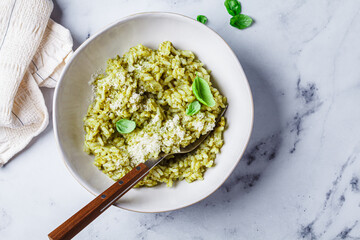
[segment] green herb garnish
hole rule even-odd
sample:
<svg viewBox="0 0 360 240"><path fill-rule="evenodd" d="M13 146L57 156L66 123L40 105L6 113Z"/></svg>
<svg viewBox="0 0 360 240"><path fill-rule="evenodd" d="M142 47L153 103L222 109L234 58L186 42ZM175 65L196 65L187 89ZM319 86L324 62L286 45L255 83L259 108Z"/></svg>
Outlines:
<svg viewBox="0 0 360 240"><path fill-rule="evenodd" d="M136 123L134 121L125 119L120 119L120 120L116 122L116 128L118 132L124 134L132 132L136 127Z"/></svg>
<svg viewBox="0 0 360 240"><path fill-rule="evenodd" d="M241 14L241 5L239 1L237 0L225 0L224 4L229 14L233 16L230 20L230 25L239 29L244 29L249 27L253 23L253 19L247 15Z"/></svg>
<svg viewBox="0 0 360 240"><path fill-rule="evenodd" d="M186 115L191 116L195 114L200 111L201 107L201 105L199 101L195 101L189 104L187 109L186 110Z"/></svg>
<svg viewBox="0 0 360 240"><path fill-rule="evenodd" d="M206 81L197 75L194 80L192 87L193 92L197 99L202 103L207 106L212 107L215 105L215 101L212 94L209 86L207 82L208 81Z"/></svg>
<svg viewBox="0 0 360 240"><path fill-rule="evenodd" d="M243 14L238 14L240 15L233 16L230 20L230 25L239 29L244 29L248 27L253 23L253 19L252 18L248 16Z"/></svg>
<svg viewBox="0 0 360 240"><path fill-rule="evenodd" d="M206 23L208 20L206 16L202 15L198 15L197 17L197 21L202 22L200 23L206 24Z"/></svg>
<svg viewBox="0 0 360 240"><path fill-rule="evenodd" d="M229 14L233 16L237 15L241 13L241 5L239 1L235 0L225 0L224 4Z"/></svg>

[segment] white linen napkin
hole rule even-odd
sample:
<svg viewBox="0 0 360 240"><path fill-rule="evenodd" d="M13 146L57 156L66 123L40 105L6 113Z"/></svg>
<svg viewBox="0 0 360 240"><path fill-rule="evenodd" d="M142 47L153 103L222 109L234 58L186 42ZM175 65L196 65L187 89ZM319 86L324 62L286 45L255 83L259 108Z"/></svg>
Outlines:
<svg viewBox="0 0 360 240"><path fill-rule="evenodd" d="M69 31L49 18L54 4L49 0L0 0L0 166L2 166L17 153L27 146L32 138L42 132L47 126L49 119L47 109L45 105L43 97L39 87L55 87L66 61L72 53L72 48L73 42Z"/></svg>

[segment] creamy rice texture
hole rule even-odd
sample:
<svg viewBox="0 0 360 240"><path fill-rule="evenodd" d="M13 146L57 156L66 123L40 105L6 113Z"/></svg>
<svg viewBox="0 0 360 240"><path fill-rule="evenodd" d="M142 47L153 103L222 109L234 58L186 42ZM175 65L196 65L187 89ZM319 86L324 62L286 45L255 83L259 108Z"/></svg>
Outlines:
<svg viewBox="0 0 360 240"><path fill-rule="evenodd" d="M105 73L95 75L92 84L95 96L84 119L85 139L85 152L95 155L95 165L106 174L114 180L118 180L138 164L144 162L150 158L157 158L160 152L174 153L193 142L200 136L215 128L214 132L203 142L199 148L191 153L166 159L152 170L138 185L151 187L163 182L172 187L174 181L183 180L190 182L203 179L204 173L208 167L214 166L215 158L223 144L223 133L225 125L225 117L215 126L216 117L220 114L226 103L226 98L220 94L218 90L212 86L209 73L191 51L175 49L169 41L160 44L159 50L153 50L140 44L132 48L121 57L108 60ZM188 116L184 113L189 104L196 100L191 87L196 74L206 80L209 85L216 104L212 108L202 104L200 112L192 116ZM136 122L136 128L132 133L122 134L116 131L115 123L121 119L128 119Z"/></svg>

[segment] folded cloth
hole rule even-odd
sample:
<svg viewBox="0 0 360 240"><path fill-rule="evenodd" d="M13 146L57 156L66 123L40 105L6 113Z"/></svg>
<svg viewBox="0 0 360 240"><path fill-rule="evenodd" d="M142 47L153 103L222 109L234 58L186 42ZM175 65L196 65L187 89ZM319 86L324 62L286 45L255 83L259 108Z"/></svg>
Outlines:
<svg viewBox="0 0 360 240"><path fill-rule="evenodd" d="M42 94L39 87L55 87L61 72L66 62L72 54L72 48L73 42L69 31L49 18L54 4L49 0L0 0L0 166L4 165L10 159L30 142L32 138L42 132L47 126L49 118Z"/></svg>

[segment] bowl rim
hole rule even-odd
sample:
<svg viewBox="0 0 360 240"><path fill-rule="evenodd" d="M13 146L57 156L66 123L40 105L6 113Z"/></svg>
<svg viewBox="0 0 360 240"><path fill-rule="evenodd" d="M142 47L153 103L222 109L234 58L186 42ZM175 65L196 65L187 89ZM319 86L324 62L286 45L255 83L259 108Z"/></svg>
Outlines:
<svg viewBox="0 0 360 240"><path fill-rule="evenodd" d="M153 211L140 211L124 207L116 203L112 205L131 212L146 213L156 213L173 211L194 205L207 198L219 189L225 182L233 172L240 161L246 150L253 130L254 118L254 104L251 89L247 78L240 62L234 52L225 40L215 31L206 25L192 18L182 14L172 12L160 11L149 11L145 12L138 12L118 19L108 24L101 28L94 34L87 39L75 50L70 59L66 64L61 74L53 95L53 111L52 115L53 119L53 129L57 148L60 153L62 161L74 179L84 188L90 193L95 196L99 195L88 188L87 183L79 177L72 167L68 165L68 160L64 153L62 145L59 140L57 120L58 115L57 112L57 102L60 85L64 78L65 73L68 71L70 65L75 58L90 42L103 33L120 23L125 22L134 18L146 15L167 15L171 17L180 18L191 20L194 24L198 24L206 28L222 40L224 44L228 47L232 56L236 61L239 68L245 78L246 88L249 94L250 99L250 128L248 133L244 150L240 155L234 166L224 180L208 194L202 198L190 204L184 204L178 207L169 210Z"/></svg>

